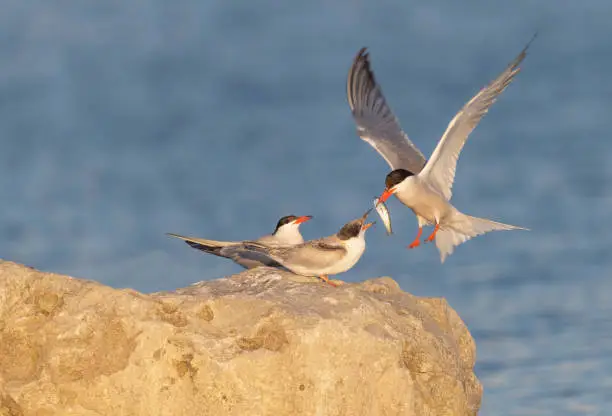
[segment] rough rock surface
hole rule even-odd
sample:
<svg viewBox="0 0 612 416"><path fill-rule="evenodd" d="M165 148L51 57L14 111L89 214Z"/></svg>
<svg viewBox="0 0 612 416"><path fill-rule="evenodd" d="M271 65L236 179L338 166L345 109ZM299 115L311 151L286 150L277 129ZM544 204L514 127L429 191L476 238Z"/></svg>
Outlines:
<svg viewBox="0 0 612 416"><path fill-rule="evenodd" d="M443 299L418 298L402 291L392 278L380 278L334 288L314 280L267 268L254 269L226 278L203 282L175 291L147 295L130 290L117 290L91 281L43 272L9 262L0 262L0 416L95 415L348 415L475 415L479 407L482 389L473 372L476 345L462 321Z"/></svg>

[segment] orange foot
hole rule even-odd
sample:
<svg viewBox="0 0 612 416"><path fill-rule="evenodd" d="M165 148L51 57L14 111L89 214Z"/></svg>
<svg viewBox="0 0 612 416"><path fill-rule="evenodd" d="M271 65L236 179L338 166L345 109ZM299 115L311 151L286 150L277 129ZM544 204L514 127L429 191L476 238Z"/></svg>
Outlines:
<svg viewBox="0 0 612 416"><path fill-rule="evenodd" d="M420 238L422 234L422 227L419 227L417 235L414 240L407 248L412 249L419 246L420 244Z"/></svg>
<svg viewBox="0 0 612 416"><path fill-rule="evenodd" d="M319 278L328 284L334 287L338 287L338 284L329 280L328 276L324 275L319 276Z"/></svg>
<svg viewBox="0 0 612 416"><path fill-rule="evenodd" d="M432 242L434 240L437 233L439 229L439 224L436 224L433 231L429 237L424 241L428 242Z"/></svg>
<svg viewBox="0 0 612 416"><path fill-rule="evenodd" d="M417 247L420 246L420 241L417 239L415 239L412 243L407 246L407 248L412 249Z"/></svg>

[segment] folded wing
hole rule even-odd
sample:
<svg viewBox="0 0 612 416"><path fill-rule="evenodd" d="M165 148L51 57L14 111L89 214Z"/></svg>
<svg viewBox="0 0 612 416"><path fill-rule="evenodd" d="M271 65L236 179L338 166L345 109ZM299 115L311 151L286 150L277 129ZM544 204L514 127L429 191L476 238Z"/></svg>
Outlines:
<svg viewBox="0 0 612 416"><path fill-rule="evenodd" d="M264 256L275 261L290 270L303 274L304 270L313 270L323 269L335 265L347 253L343 246L331 244L324 239L309 241L299 245L284 247L269 247L253 242L246 242L236 245L227 247L224 251L224 255L244 255L245 251Z"/></svg>

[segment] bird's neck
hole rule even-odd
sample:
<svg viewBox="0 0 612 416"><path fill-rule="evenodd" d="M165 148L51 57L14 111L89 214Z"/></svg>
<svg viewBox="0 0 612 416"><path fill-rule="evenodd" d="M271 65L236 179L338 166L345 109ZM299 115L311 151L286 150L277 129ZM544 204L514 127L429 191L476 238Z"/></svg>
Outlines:
<svg viewBox="0 0 612 416"><path fill-rule="evenodd" d="M302 236L297 226L292 225L288 225L279 228L274 235L279 242L286 244L299 244L304 241Z"/></svg>

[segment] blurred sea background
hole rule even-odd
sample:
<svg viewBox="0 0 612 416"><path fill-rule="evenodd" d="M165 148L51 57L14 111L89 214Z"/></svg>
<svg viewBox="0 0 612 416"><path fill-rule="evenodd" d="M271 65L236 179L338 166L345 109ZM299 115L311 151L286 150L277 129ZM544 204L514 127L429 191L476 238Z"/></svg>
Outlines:
<svg viewBox="0 0 612 416"><path fill-rule="evenodd" d="M612 415L612 143L610 139L612 3L600 0L577 2L458 2L450 0L423 3L353 0L296 2L158 1L53 2L39 1L1 1L0 28L0 257L39 268L147 292L167 290L241 271L230 261L202 254L163 234L170 232L223 240L253 238L272 231L280 215L315 215L301 230L308 239L331 234L347 221L360 215L383 189L387 165L370 146L357 137L345 96L345 78L353 57L361 46L369 46L374 72L405 131L428 156L455 112L515 57L535 31L539 32L519 75L472 134L459 160L453 202L463 212L532 228L530 232L498 232L479 237L459 247L443 266L432 244L410 251L404 248L416 234L416 217L393 198L389 204L396 234L387 238L380 223L368 233L368 249L357 267L338 277L351 282L388 274L414 295L445 297L467 324L478 346L477 374L484 386L482 415Z"/></svg>

